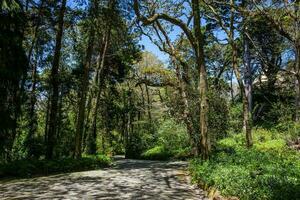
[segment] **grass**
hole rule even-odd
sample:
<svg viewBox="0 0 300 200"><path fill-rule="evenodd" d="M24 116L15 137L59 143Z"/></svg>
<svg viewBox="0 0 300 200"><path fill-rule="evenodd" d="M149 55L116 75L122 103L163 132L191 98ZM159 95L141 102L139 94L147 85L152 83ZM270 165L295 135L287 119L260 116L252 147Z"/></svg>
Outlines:
<svg viewBox="0 0 300 200"><path fill-rule="evenodd" d="M254 146L250 149L245 148L245 142L243 134L232 135L231 137L221 140L217 144L218 148L209 161L193 160L190 164L190 170L194 181L203 187L212 191L219 191L224 196L234 196L244 200L263 199L299 199L300 195L300 153L288 148L286 142L280 134L265 130L261 129L254 132Z"/></svg>
<svg viewBox="0 0 300 200"><path fill-rule="evenodd" d="M97 155L95 156L85 156L80 159L67 158L55 160L22 160L14 161L10 163L0 165L0 178L28 178L34 176L54 174L61 173L73 172L78 171L92 170L102 168L111 165L111 160L108 156L102 155Z"/></svg>

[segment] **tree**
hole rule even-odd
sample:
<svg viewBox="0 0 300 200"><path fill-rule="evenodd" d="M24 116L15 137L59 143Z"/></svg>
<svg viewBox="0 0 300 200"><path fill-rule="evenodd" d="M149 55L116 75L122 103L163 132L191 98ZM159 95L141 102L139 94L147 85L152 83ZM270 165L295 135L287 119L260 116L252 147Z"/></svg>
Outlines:
<svg viewBox="0 0 300 200"><path fill-rule="evenodd" d="M85 113L86 103L89 81L89 72L90 68L94 42L95 32L93 25L92 24L89 26L88 35L88 41L86 53L86 57L84 63L84 67L81 82L79 94L79 100L78 113L76 129L75 146L75 152L74 154L76 158L81 158L82 148L82 138L84 125ZM90 4L90 20L92 20L95 16L95 11L98 7L94 0Z"/></svg>
<svg viewBox="0 0 300 200"><path fill-rule="evenodd" d="M55 137L57 132L58 114L58 109L59 87L60 83L59 78L59 65L61 53L61 49L63 37L64 23L64 17L66 9L66 0L62 0L60 9L59 13L57 31L55 44L55 48L51 72L51 96L50 100L51 100L49 111L49 128L46 135L47 142L46 157L48 159L52 159L53 155L53 150L55 143Z"/></svg>
<svg viewBox="0 0 300 200"><path fill-rule="evenodd" d="M18 120L21 114L21 108L24 98L22 98L23 90L22 84L25 79L28 68L28 63L25 52L22 46L24 38L24 31L26 22L25 15L22 5L19 1L10 1L5 4L0 3L0 114L0 145L1 157L7 160L11 160L11 153L16 135L17 137Z"/></svg>
<svg viewBox="0 0 300 200"><path fill-rule="evenodd" d="M229 11L229 21L224 20L225 16L221 15L220 8L215 5L214 6L212 2L206 2L206 4L209 8L211 12L212 16L211 19L212 19L218 23L218 24L225 33L227 36L228 43L230 44L232 53L232 67L238 82L240 89L243 105L243 117L247 146L250 147L253 145L251 129L251 111L249 105L249 99L251 99L252 98L248 98L250 90L248 89L249 85L246 87L245 85L248 81L243 82L243 80L240 71L238 61L238 50L237 41L234 34L236 30L235 25L235 20L237 17L235 14L235 9L233 8L237 7L235 0L231 0L229 5L226 4L227 8Z"/></svg>
<svg viewBox="0 0 300 200"><path fill-rule="evenodd" d="M196 59L197 66L199 71L199 90L200 100L199 98L200 106L200 122L199 120L200 126L199 131L201 135L200 147L201 149L201 154L204 159L208 159L209 155L210 147L208 133L207 115L208 111L207 92L207 77L205 65L204 52L204 36L200 26L201 22L200 15L200 6L198 0L192 0L191 4L192 6L192 12L194 19L194 32L188 28L188 26L180 19L169 15L165 13L155 13L155 10L153 10L154 14L152 12L149 18L141 15L140 12L139 4L137 0L134 0L134 6L135 12L139 20L143 22L143 25L149 25L155 23L156 21L163 20L168 22L182 29L189 41L194 51Z"/></svg>
<svg viewBox="0 0 300 200"><path fill-rule="evenodd" d="M264 1L258 2L253 0L252 3L254 7L254 13L258 12L257 13L264 16L266 20L267 20L272 24L273 28L293 46L295 58L294 61L294 69L289 73L295 75L295 105L296 109L295 114L295 121L300 121L300 116L299 112L300 108L300 52L300 16L300 9L299 11L300 4L300 0L290 1L276 1L268 3ZM247 11L242 11L246 15L251 15L251 12Z"/></svg>

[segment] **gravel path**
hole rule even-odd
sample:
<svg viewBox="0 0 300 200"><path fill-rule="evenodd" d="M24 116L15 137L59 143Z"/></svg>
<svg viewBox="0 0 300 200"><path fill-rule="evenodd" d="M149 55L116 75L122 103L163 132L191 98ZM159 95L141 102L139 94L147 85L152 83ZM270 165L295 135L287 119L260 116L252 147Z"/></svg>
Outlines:
<svg viewBox="0 0 300 200"><path fill-rule="evenodd" d="M100 170L80 172L28 179L24 179L5 182L0 182L0 199L100 199L137 200L141 199L162 200L205 199L204 192L195 188L189 184L189 179L184 170L187 166L187 162L166 162L154 161L134 160L117 158L113 167Z"/></svg>

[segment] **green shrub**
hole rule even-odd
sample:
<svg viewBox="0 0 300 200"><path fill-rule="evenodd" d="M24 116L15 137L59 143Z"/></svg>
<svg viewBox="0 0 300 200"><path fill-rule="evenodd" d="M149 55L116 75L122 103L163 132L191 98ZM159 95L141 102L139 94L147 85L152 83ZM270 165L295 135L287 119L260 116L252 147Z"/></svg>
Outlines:
<svg viewBox="0 0 300 200"><path fill-rule="evenodd" d="M232 132L240 132L242 130L243 124L243 114L242 116L243 111L243 107L242 103L232 104L229 110L229 116L230 120L229 122L229 126Z"/></svg>
<svg viewBox="0 0 300 200"><path fill-rule="evenodd" d="M182 148L174 151L173 153L174 155L172 156L176 159L183 160L187 160L187 159L192 157L191 150L188 146L187 148Z"/></svg>
<svg viewBox="0 0 300 200"><path fill-rule="evenodd" d="M236 196L242 199L248 200L257 199L297 199L300 195L300 156L299 152L293 151L288 149L284 140L274 136L272 132L265 130L254 131L254 145L252 149L245 148L244 134L233 135L218 142L218 148L209 161L195 160L191 161L190 166L191 173L194 181L203 186L216 188L225 196Z"/></svg>
<svg viewBox="0 0 300 200"><path fill-rule="evenodd" d="M149 160L168 160L172 155L171 153L166 150L163 146L156 146L148 150L141 155L141 158Z"/></svg>
<svg viewBox="0 0 300 200"><path fill-rule="evenodd" d="M217 140L224 138L227 134L229 127L229 112L227 100L221 95L219 91L211 90L208 95L209 106L208 123L209 124L208 129L211 144L214 146Z"/></svg>
<svg viewBox="0 0 300 200"><path fill-rule="evenodd" d="M286 140L293 140L299 137L300 137L300 124L299 122L295 122L290 120L290 121L281 122L276 125L276 131L277 131L283 135Z"/></svg>
<svg viewBox="0 0 300 200"><path fill-rule="evenodd" d="M0 165L0 178L9 177L30 177L34 175L45 175L58 173L62 173L78 171L98 169L107 166L111 165L111 160L109 157L102 155L98 155L94 156L85 156L80 159L67 158L55 160L20 160L5 164Z"/></svg>
<svg viewBox="0 0 300 200"><path fill-rule="evenodd" d="M156 135L156 140L152 146L152 147L143 152L140 157L144 159L159 160L166 160L171 158L184 159L190 156L189 139L188 135L186 131L186 127L182 124L175 121L171 119L167 119L162 121L159 125L158 131Z"/></svg>
<svg viewBox="0 0 300 200"><path fill-rule="evenodd" d="M186 131L186 127L182 124L177 123L173 120L169 119L170 120L164 120L160 125L158 131L158 146L162 146L165 150L169 152L173 152L178 150L180 149L184 149L189 146L189 140L188 135Z"/></svg>

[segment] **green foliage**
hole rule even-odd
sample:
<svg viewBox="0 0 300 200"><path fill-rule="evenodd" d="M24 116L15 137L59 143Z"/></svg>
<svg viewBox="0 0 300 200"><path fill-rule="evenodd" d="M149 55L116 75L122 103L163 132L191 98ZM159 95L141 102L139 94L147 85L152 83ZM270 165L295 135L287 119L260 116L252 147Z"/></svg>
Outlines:
<svg viewBox="0 0 300 200"><path fill-rule="evenodd" d="M190 156L190 152L188 135L185 128L183 124L178 123L172 119L167 119L169 120L163 120L160 124L158 128L157 136L157 140L154 144L156 145L151 148L147 150L143 153L141 154L141 158L145 159L156 160L167 160L171 158L184 159L185 159Z"/></svg>
<svg viewBox="0 0 300 200"><path fill-rule="evenodd" d="M9 0L11 1L3 0L0 3L0 114L0 161L4 158L9 158L17 131L17 125L21 107L21 103L23 103L23 99L21 97L22 88L20 87L23 77L26 76L26 71L28 67L28 63L25 51L22 45L23 33L26 22L26 18L22 10L18 9L20 5L20 1Z"/></svg>
<svg viewBox="0 0 300 200"><path fill-rule="evenodd" d="M176 123L173 119L170 119L162 121L158 129L158 145L162 146L169 152L174 152L178 150L179 149L183 149L187 147L188 147L189 142L188 135L186 131L186 129L183 124Z"/></svg>
<svg viewBox="0 0 300 200"><path fill-rule="evenodd" d="M126 158L139 158L143 150L141 145L142 143L141 136L138 132L138 134L133 134L130 136L130 140L129 140L127 145L128 145L126 149L127 149L126 152Z"/></svg>
<svg viewBox="0 0 300 200"><path fill-rule="evenodd" d="M240 132L243 126L243 117L242 115L243 111L243 107L242 103L238 103L236 104L232 104L229 110L229 116L230 118L229 122L229 126L232 132Z"/></svg>
<svg viewBox="0 0 300 200"><path fill-rule="evenodd" d="M141 158L149 160L167 160L172 156L170 152L169 152L162 146L156 146L148 150L141 155Z"/></svg>
<svg viewBox="0 0 300 200"><path fill-rule="evenodd" d="M243 134L234 135L222 140L218 141L218 148L209 161L203 161L195 159L191 163L190 168L194 181L203 186L216 188L225 196L236 196L242 199L297 199L300 195L300 153L288 149L284 140L276 133L266 130L260 129L254 132L254 146L251 150L246 148Z"/></svg>
<svg viewBox="0 0 300 200"><path fill-rule="evenodd" d="M283 122L279 122L275 127L275 128L279 133L283 133L286 140L292 140L296 139L300 137L300 123L289 120L290 121Z"/></svg>
<svg viewBox="0 0 300 200"><path fill-rule="evenodd" d="M34 175L45 175L59 173L73 172L77 171L92 170L102 168L111 165L111 159L104 155L97 155L95 156L84 156L82 159L64 158L56 160L34 160L36 159L28 160L20 160L14 161L10 163L0 165L0 178L9 177L31 177Z"/></svg>
<svg viewBox="0 0 300 200"><path fill-rule="evenodd" d="M212 145L213 143L214 145L217 140L225 137L229 128L229 113L226 99L220 95L217 91L210 91L209 96L209 113L208 117L209 123L209 134L211 139Z"/></svg>

